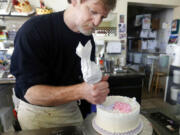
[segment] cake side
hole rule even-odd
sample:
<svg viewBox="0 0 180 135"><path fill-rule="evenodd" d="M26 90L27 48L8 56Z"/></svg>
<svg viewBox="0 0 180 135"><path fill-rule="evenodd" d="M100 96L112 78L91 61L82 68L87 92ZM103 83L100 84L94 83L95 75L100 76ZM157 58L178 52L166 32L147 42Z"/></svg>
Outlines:
<svg viewBox="0 0 180 135"><path fill-rule="evenodd" d="M119 96L108 96L106 100L102 105L97 105L97 113L95 119L95 123L101 128L113 133L118 133L127 132L137 128L140 123L139 113L140 111L140 106L135 99L136 98L131 98ZM113 105L117 102L128 104L131 106L131 111L126 112L122 112L113 109Z"/></svg>
<svg viewBox="0 0 180 135"><path fill-rule="evenodd" d="M13 0L13 3L15 11L22 13L28 13L32 11L32 8L28 0Z"/></svg>

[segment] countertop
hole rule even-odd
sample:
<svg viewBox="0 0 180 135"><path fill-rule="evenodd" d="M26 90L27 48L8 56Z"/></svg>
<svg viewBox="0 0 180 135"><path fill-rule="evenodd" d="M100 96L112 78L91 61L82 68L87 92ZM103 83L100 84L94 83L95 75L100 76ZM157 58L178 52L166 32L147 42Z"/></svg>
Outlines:
<svg viewBox="0 0 180 135"><path fill-rule="evenodd" d="M58 128L52 128L46 129L34 130L24 131L18 132L4 133L1 135L98 135L100 134L96 132L92 126L92 119L94 118L95 114L96 113L91 113L84 121L82 125L83 126L73 126ZM152 127L150 123L145 117L141 115L141 117L143 124L143 128L142 132L138 135L151 135L152 133Z"/></svg>
<svg viewBox="0 0 180 135"><path fill-rule="evenodd" d="M16 80L14 79L16 78L0 78L0 84L14 84Z"/></svg>
<svg viewBox="0 0 180 135"><path fill-rule="evenodd" d="M7 71L2 72L0 73L1 75L0 80L0 84L14 84L16 80L15 81L15 77L14 77ZM9 76L10 74L11 78Z"/></svg>
<svg viewBox="0 0 180 135"><path fill-rule="evenodd" d="M121 72L113 73L104 73L105 75L109 75L111 77L121 77L136 76L142 76L146 75L142 72L139 72L129 68L126 70L122 70ZM0 78L0 84L14 84L16 80L15 78L9 78L8 79L7 74L4 74L2 78Z"/></svg>
<svg viewBox="0 0 180 135"><path fill-rule="evenodd" d="M144 72L140 72L130 68L126 68L128 69L117 71L119 72L110 73L106 73L106 72L103 74L108 75L111 77L118 77L119 76L120 77L127 76L125 77L130 76L143 76L146 74Z"/></svg>
<svg viewBox="0 0 180 135"><path fill-rule="evenodd" d="M94 115L95 114L90 114L90 116L86 118L83 124L82 125L84 126L77 127L73 127L55 128L46 129L34 130L24 131L18 132L14 132L4 133L1 135L84 135L99 135L93 131L91 127L93 127L90 125L89 127L90 120L89 122L89 118L91 120ZM173 115L176 110L176 107L174 106L168 105L164 105L162 106L150 109L142 110L141 109L141 114L146 117L147 120L151 122L152 125L154 130L156 131L157 135L178 135L178 132L173 133L169 132L158 124L157 123L157 122L153 120L149 117L150 113L155 112L161 112L165 114L170 117L170 118L175 119L175 116ZM179 123L180 121L178 121L177 119L175 120ZM141 134L144 135L148 135L146 134ZM93 134L94 133L96 134Z"/></svg>

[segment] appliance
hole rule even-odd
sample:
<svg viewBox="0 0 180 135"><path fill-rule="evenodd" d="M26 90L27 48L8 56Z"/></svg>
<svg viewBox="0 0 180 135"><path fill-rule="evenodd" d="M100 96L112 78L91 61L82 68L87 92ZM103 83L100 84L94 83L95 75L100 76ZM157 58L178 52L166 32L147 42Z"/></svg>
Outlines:
<svg viewBox="0 0 180 135"><path fill-rule="evenodd" d="M166 49L167 56L168 54L170 57L169 67L169 71L168 76L166 80L166 86L164 100L165 101L173 105L177 104L177 96L179 92L180 94L180 53L179 55L180 49L180 42L176 43L178 44L169 44Z"/></svg>
<svg viewBox="0 0 180 135"><path fill-rule="evenodd" d="M180 92L180 88L179 88L172 86L171 89L170 96L171 100L178 102L177 101L178 93Z"/></svg>
<svg viewBox="0 0 180 135"><path fill-rule="evenodd" d="M180 84L180 70L174 70L173 73L173 82L177 84Z"/></svg>

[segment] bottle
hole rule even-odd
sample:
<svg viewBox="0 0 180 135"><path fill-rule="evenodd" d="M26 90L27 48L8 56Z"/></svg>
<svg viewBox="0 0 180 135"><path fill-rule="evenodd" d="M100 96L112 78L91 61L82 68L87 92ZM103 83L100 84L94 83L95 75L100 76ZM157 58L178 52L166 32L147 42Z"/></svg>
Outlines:
<svg viewBox="0 0 180 135"><path fill-rule="evenodd" d="M101 56L103 57L100 57L99 63L101 71L104 72L104 55Z"/></svg>
<svg viewBox="0 0 180 135"><path fill-rule="evenodd" d="M15 120L14 118L13 126L15 131L21 131L21 127L18 121L17 117L17 113L15 109L13 109L13 113Z"/></svg>

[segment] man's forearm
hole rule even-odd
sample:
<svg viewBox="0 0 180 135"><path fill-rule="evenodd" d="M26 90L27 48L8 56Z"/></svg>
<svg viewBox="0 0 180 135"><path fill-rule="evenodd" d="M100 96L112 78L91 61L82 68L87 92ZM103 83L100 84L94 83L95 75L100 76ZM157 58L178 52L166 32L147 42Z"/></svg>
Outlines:
<svg viewBox="0 0 180 135"><path fill-rule="evenodd" d="M104 102L109 92L109 85L107 81L108 77L109 76L104 76L101 81L95 84L89 84L85 82L79 84L68 86L55 86L41 85L37 85L30 87L27 91L25 95L25 99L30 103L35 105L48 106L58 106L58 105L67 103L73 101L81 99L84 99L93 104L100 104Z"/></svg>
<svg viewBox="0 0 180 135"><path fill-rule="evenodd" d="M80 89L82 89L81 86L81 84L76 84L78 85L66 86L57 86L41 85L37 85L30 87L27 91L25 95L25 99L30 103L35 105L48 106L56 106L58 105L67 103L73 101L81 99L81 96Z"/></svg>

